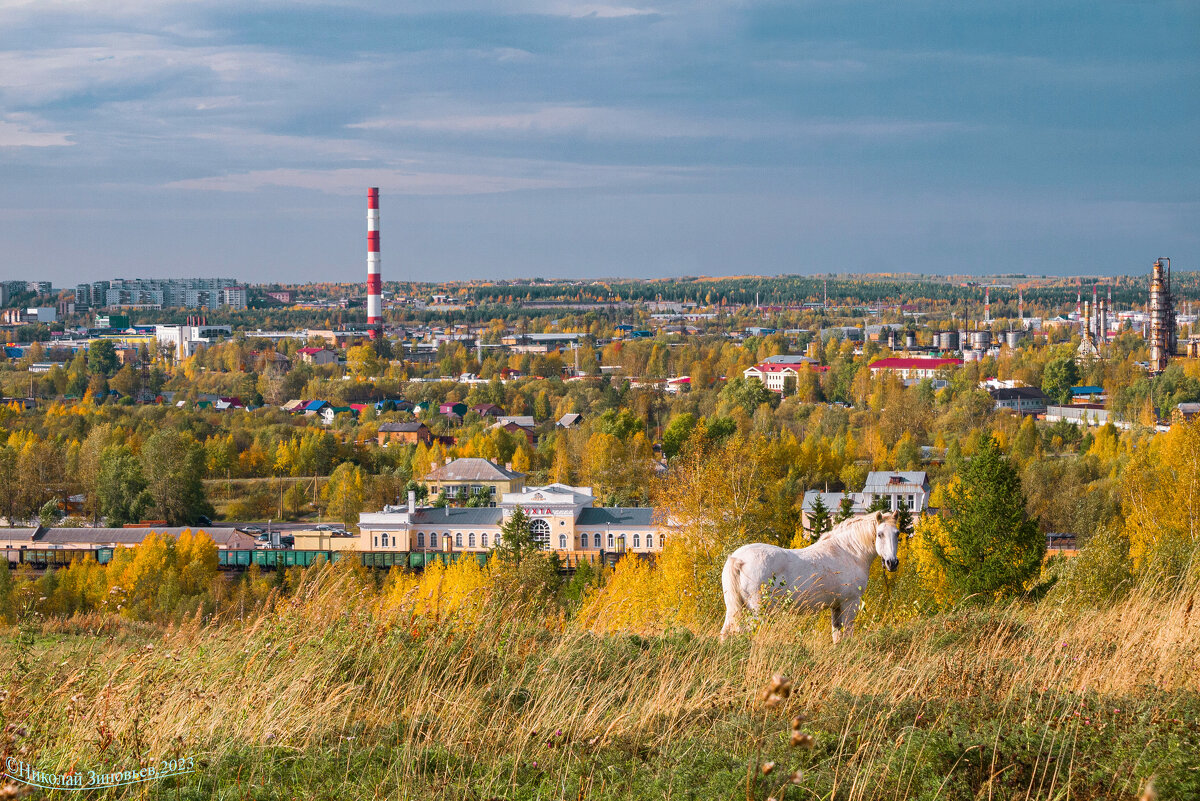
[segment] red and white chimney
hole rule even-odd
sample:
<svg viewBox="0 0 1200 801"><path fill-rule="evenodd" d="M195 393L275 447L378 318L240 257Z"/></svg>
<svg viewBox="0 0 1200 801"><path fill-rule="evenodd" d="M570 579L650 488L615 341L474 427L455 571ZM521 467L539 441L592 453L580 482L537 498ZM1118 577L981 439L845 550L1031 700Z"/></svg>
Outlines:
<svg viewBox="0 0 1200 801"><path fill-rule="evenodd" d="M376 339L382 334L381 263L380 258L379 205L379 188L368 188L367 193L368 206L367 215L367 240L368 244L367 263L367 322L370 339Z"/></svg>

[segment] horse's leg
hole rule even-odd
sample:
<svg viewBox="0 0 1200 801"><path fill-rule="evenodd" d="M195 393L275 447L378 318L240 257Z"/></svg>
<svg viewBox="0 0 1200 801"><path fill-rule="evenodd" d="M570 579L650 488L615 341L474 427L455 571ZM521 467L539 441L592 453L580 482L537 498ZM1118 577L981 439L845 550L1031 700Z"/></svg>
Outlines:
<svg viewBox="0 0 1200 801"><path fill-rule="evenodd" d="M832 639L835 644L839 642L842 637L842 610L840 604L834 604L831 608Z"/></svg>
<svg viewBox="0 0 1200 801"><path fill-rule="evenodd" d="M719 640L723 644L729 635L740 633L741 629L737 622L737 611L732 609L727 609L723 626L720 633Z"/></svg>
<svg viewBox="0 0 1200 801"><path fill-rule="evenodd" d="M842 608L840 614L840 627L842 631L841 638L835 638L836 641L842 638L849 637L853 633L854 623L861 604L856 600Z"/></svg>

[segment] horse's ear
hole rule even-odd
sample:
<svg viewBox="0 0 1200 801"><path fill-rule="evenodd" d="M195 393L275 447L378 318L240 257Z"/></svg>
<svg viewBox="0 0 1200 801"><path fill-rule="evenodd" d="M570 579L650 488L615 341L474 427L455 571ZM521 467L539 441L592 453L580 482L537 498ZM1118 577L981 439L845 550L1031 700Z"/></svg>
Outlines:
<svg viewBox="0 0 1200 801"><path fill-rule="evenodd" d="M882 511L877 510L876 515L876 519L877 523L882 522L884 517Z"/></svg>

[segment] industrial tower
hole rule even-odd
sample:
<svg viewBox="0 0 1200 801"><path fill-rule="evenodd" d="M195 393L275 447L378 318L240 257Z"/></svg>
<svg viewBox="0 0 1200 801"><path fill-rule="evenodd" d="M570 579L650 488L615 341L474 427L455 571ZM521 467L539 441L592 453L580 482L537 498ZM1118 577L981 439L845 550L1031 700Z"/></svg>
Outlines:
<svg viewBox="0 0 1200 801"><path fill-rule="evenodd" d="M1150 334L1150 372L1159 373L1165 369L1177 348L1177 335L1171 283L1171 267L1169 258L1158 258L1153 266L1149 292Z"/></svg>
<svg viewBox="0 0 1200 801"><path fill-rule="evenodd" d="M381 263L380 258L379 205L379 188L368 188L367 193L368 206L367 213L367 240L368 244L367 263L367 322L370 339L374 340L382 336Z"/></svg>

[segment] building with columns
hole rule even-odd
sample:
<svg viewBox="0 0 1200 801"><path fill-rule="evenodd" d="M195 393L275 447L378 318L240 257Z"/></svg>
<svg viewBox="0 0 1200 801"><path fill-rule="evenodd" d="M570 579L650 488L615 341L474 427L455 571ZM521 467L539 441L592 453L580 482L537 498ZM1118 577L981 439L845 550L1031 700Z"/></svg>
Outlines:
<svg viewBox="0 0 1200 801"><path fill-rule="evenodd" d="M657 553L663 549L663 535L653 518L653 509L648 507L597 507L591 488L552 484L502 494L496 506L472 508L444 507L418 507L412 494L406 507L386 507L382 512L361 514L359 520L358 551L431 551L485 553L496 547L502 535L501 527L516 508L522 508L530 519L531 532L545 550L555 551L572 562L584 559L595 561L602 555L618 553Z"/></svg>

